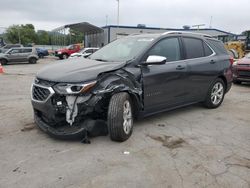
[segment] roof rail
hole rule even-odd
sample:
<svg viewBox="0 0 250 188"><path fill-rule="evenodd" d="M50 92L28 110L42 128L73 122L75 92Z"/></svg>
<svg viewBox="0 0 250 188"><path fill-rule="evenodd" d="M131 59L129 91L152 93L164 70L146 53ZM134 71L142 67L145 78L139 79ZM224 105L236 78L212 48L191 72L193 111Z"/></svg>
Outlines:
<svg viewBox="0 0 250 188"><path fill-rule="evenodd" d="M162 35L173 34L186 34L197 35L210 38L214 38L210 35L196 32L181 31L168 31L163 33L162 34Z"/></svg>

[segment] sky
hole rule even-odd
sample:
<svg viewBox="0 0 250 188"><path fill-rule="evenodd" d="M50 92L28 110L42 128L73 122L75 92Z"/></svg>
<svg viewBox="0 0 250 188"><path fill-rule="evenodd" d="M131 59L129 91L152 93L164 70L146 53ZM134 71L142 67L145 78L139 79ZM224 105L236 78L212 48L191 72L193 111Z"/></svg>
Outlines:
<svg viewBox="0 0 250 188"><path fill-rule="evenodd" d="M183 25L188 25L192 26L198 24L204 24L206 25L200 28L209 28L211 22L212 29L214 28L238 34L245 30L250 29L250 13L249 9L250 5L250 0L164 0L120 0L120 15L119 19L120 25L136 26L138 24L144 24L149 27L174 28L182 28ZM3 31L3 27L7 27L14 24L25 24L30 23L34 25L36 30L51 30L66 24L81 22L88 22L96 26L117 25L117 16L118 4L117 0L59 0L0 0L0 32Z"/></svg>

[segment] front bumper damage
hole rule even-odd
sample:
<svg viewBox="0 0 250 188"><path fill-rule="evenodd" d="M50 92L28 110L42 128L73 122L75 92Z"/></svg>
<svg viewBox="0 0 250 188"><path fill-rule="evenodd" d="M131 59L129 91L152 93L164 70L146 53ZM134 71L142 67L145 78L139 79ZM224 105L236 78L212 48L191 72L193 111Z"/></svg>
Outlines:
<svg viewBox="0 0 250 188"><path fill-rule="evenodd" d="M103 136L108 134L107 123L106 121L109 101L112 95L117 92L125 91L134 96L133 99L139 104L140 98L142 93L140 84L134 79L128 79L129 74L124 71L119 71L114 74L103 75L97 80L100 80L91 91L83 94L75 95L60 95L53 87L56 83L41 80L37 83L34 83L32 87L32 104L34 111L34 118L35 122L41 130L53 137L61 139L82 139L85 143L88 136Z"/></svg>

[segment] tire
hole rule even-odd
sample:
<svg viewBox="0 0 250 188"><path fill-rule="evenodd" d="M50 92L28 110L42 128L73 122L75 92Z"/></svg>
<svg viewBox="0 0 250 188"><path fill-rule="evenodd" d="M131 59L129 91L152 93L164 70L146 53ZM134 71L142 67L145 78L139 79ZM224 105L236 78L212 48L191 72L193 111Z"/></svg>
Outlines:
<svg viewBox="0 0 250 188"><path fill-rule="evenodd" d="M225 93L226 90L224 81L222 79L218 78L213 82L213 83L209 89L208 93L204 102L205 107L212 109L215 108L219 107L223 101Z"/></svg>
<svg viewBox="0 0 250 188"><path fill-rule="evenodd" d="M111 97L108 109L108 115L107 120L108 128L111 140L121 142L125 141L131 136L133 129L133 112L131 100L129 94L125 92L121 92L123 93L118 93L114 95Z"/></svg>
<svg viewBox="0 0 250 188"><path fill-rule="evenodd" d="M38 58L44 58L44 55L42 54L37 55L40 57Z"/></svg>
<svg viewBox="0 0 250 188"><path fill-rule="evenodd" d="M8 61L5 59L0 59L1 66L2 65L6 65Z"/></svg>
<svg viewBox="0 0 250 188"><path fill-rule="evenodd" d="M62 59L67 59L68 57L68 55L66 54L62 54Z"/></svg>
<svg viewBox="0 0 250 188"><path fill-rule="evenodd" d="M241 81L235 80L232 82L235 84L241 84Z"/></svg>
<svg viewBox="0 0 250 188"><path fill-rule="evenodd" d="M36 64L37 60L36 58L32 57L30 58L29 59L29 63L34 64Z"/></svg>

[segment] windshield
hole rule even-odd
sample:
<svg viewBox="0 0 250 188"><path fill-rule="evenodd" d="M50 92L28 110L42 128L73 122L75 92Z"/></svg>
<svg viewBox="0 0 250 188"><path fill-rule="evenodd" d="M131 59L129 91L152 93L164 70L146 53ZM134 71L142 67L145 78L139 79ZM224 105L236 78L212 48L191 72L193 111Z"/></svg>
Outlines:
<svg viewBox="0 0 250 188"><path fill-rule="evenodd" d="M69 49L74 49L74 45L70 45L65 48Z"/></svg>
<svg viewBox="0 0 250 188"><path fill-rule="evenodd" d="M125 37L123 38L118 39L115 41L110 43L97 51L88 58L101 61L103 61L122 62L130 60L136 57L142 50L146 48L146 46L154 40L154 38L152 37Z"/></svg>

